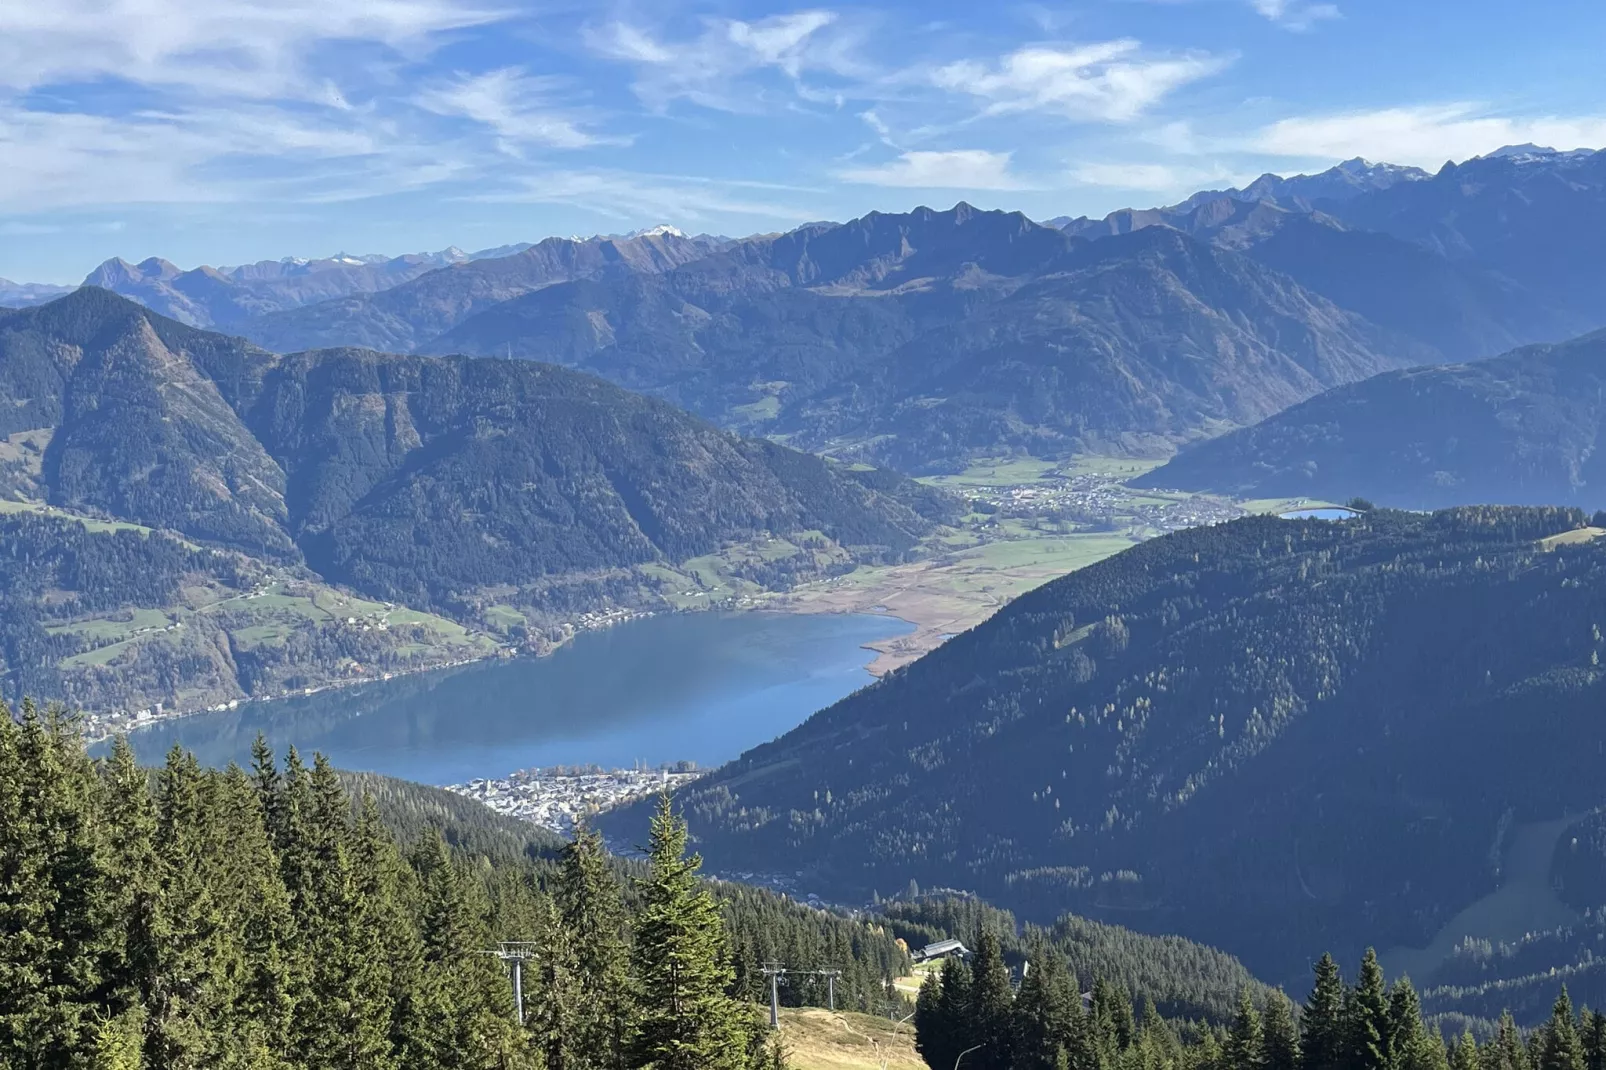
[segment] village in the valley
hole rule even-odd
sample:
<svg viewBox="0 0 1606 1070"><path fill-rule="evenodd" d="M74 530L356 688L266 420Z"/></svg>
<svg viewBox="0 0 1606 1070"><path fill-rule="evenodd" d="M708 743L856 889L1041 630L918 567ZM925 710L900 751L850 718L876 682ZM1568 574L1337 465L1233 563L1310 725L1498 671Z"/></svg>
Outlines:
<svg viewBox="0 0 1606 1070"><path fill-rule="evenodd" d="M663 767L607 770L593 766L577 767L560 766L522 770L502 778L474 780L451 786L447 789L476 800L499 813L516 817L567 836L587 817L664 790L675 790L704 774L692 763L683 762Z"/></svg>

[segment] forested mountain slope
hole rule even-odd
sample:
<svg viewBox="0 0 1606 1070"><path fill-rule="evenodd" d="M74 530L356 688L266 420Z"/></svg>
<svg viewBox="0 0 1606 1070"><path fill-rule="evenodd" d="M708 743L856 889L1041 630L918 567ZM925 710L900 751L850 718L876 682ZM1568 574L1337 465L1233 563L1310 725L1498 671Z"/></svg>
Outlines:
<svg viewBox="0 0 1606 1070"><path fill-rule="evenodd" d="M887 472L851 469L765 441L742 439L675 409L580 373L530 361L404 356L348 349L279 356L240 340L183 326L103 290L85 288L48 305L0 315L0 495L24 509L55 508L80 517L130 523L252 558L250 589L268 583L271 569L290 570L289 579L336 582L383 601L439 610L484 626L494 617L508 638L534 641L548 616L611 606L659 606L662 592L691 581L672 570L686 560L757 542L766 547L753 582L781 585L860 561L899 559L959 506L947 496ZM75 629L84 624L48 582L38 591L39 627ZM178 603L216 569L198 557L160 570ZM89 653L58 637L45 645L65 658ZM105 610L168 609L130 596ZM32 685L50 697L64 697L48 672ZM360 643L375 657L345 656L378 669L373 637ZM208 702L241 696L205 687ZM366 610L349 614L355 627L369 624ZM238 642L219 656L237 664Z"/></svg>
<svg viewBox="0 0 1606 1070"><path fill-rule="evenodd" d="M1433 351L1348 313L1253 259L1160 229L1091 244L1031 222L1017 213L979 212L963 204L948 212L876 213L840 226L816 225L776 237L745 241L669 272L555 285L483 311L427 345L429 352L502 353L565 364L673 401L719 423L762 432L809 449L834 449L912 471L952 465L970 453L1022 449L1045 455L1076 450L1168 452L1173 444L1259 419L1326 387L1435 356Z"/></svg>
<svg viewBox="0 0 1606 1070"><path fill-rule="evenodd" d="M1301 970L1306 947L1424 946L1454 913L1497 886L1500 836L1507 827L1600 806L1600 625L1606 618L1606 544L1591 541L1581 514L1564 510L1473 508L1420 516L1382 510L1345 523L1250 518L1159 538L1025 594L988 621L699 782L687 797L694 830L714 866L806 874L814 886L848 896L908 881L967 888L1041 919L1067 910L1230 948L1260 975L1283 979Z"/></svg>
<svg viewBox="0 0 1606 1070"><path fill-rule="evenodd" d="M1598 449L1606 412L1606 333L1600 332L1567 343L1524 348L1492 360L1387 373L1327 392L1253 426L1198 445L1135 481L1138 486L1210 489L1253 497L1290 495L1342 501L1354 495L1405 508L1435 508L1463 502L1566 503L1593 509L1606 505L1606 464Z"/></svg>

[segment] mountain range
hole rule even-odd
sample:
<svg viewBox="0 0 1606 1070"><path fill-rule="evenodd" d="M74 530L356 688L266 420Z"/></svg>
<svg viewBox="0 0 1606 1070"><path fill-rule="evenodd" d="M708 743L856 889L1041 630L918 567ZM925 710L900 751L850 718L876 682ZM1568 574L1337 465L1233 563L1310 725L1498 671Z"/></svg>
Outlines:
<svg viewBox="0 0 1606 1070"><path fill-rule="evenodd" d="M1578 510L1472 507L1427 515L1379 511L1341 522L1260 517L1170 534L1063 577L1016 599L987 621L693 785L684 800L700 849L714 867L792 875L843 901L915 880L923 887L961 887L1040 919L1068 911L1231 948L1259 977L1306 980L1311 947L1350 959L1370 940L1421 983L1433 982L1457 944L1451 920L1500 886L1511 837L1546 836L1514 880L1548 890L1569 852L1550 849L1564 825L1603 803L1596 768L1606 737L1600 718L1606 545ZM1526 915L1560 924L1606 902L1606 884L1582 856L1566 864L1570 903L1536 903ZM620 835L635 831L629 811L611 818Z"/></svg>
<svg viewBox="0 0 1606 1070"><path fill-rule="evenodd" d="M34 283L17 283L7 279L0 278L0 308L10 308L25 307L51 300L71 291L74 287Z"/></svg>
<svg viewBox="0 0 1606 1070"><path fill-rule="evenodd" d="M262 316L239 327L240 331L260 344L283 352L347 344L405 352L414 350L475 313L543 287L580 278L613 278L667 270L708 254L719 239L689 238L672 228L655 228L634 235L614 238L550 238L510 256L467 262L424 274L411 281L377 293L361 294Z"/></svg>
<svg viewBox="0 0 1606 1070"><path fill-rule="evenodd" d="M1329 391L1252 426L1197 445L1135 481L1134 486L1211 490L1250 497L1299 496L1342 502L1354 494L1404 508L1427 509L1473 501L1521 504L1554 503L1606 508L1606 467L1597 447L1606 431L1606 331L1561 344L1526 347L1494 359L1388 373Z"/></svg>
<svg viewBox="0 0 1606 1070"><path fill-rule="evenodd" d="M233 329L252 317L350 295L389 289L434 269L475 260L512 255L529 247L527 243L468 253L451 246L443 251L398 256L338 254L324 259L286 258L233 267L184 269L155 256L134 265L117 257L105 262L87 276L82 285L106 289L138 301L160 313L194 327Z"/></svg>
<svg viewBox="0 0 1606 1070"><path fill-rule="evenodd" d="M1344 310L1247 257L1166 229L1092 243L1034 223L1018 213L982 212L963 204L945 213L924 209L744 241L666 272L577 281L543 289L486 310L425 345L426 352L508 353L577 367L681 405L726 426L910 471L940 470L976 453L1169 452L1174 444L1258 420L1322 389L1432 357L1431 351Z"/></svg>

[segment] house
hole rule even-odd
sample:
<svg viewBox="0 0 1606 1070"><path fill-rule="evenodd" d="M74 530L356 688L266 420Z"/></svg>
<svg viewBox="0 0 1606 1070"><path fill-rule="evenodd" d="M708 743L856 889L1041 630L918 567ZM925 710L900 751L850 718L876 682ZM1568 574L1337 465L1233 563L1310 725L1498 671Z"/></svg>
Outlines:
<svg viewBox="0 0 1606 1070"><path fill-rule="evenodd" d="M953 956L965 961L970 959L971 953L959 939L948 939L929 944L913 954L914 962L924 962L935 961Z"/></svg>

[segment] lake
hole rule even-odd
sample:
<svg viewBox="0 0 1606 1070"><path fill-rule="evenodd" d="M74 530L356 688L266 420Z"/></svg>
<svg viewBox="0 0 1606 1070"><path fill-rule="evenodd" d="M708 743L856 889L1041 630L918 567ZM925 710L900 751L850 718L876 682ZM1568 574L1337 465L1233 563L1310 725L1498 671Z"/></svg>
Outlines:
<svg viewBox="0 0 1606 1070"><path fill-rule="evenodd" d="M321 750L337 766L441 785L537 766L588 764L615 767L683 761L716 766L801 724L809 715L873 681L865 667L873 655L862 644L908 634L914 626L886 616L702 612L645 618L579 636L549 657L498 660L280 700L244 704L234 711L193 715L139 729L129 737L141 761L158 763L174 742L194 751L205 764L246 763L259 731L281 755L292 744L305 756Z"/></svg>

